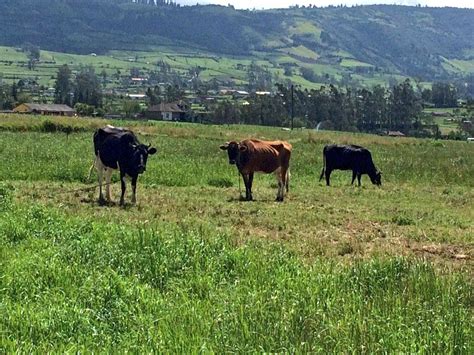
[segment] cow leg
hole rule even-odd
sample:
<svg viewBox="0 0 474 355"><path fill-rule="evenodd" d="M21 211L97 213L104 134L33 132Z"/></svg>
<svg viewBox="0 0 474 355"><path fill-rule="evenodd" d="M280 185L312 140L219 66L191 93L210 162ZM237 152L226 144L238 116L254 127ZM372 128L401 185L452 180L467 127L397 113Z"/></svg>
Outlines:
<svg viewBox="0 0 474 355"><path fill-rule="evenodd" d="M352 179L351 184L352 186L354 182L357 175L356 171L354 169L352 172Z"/></svg>
<svg viewBox="0 0 474 355"><path fill-rule="evenodd" d="M288 194L289 190L289 183L291 174L290 173L289 168L286 174L286 191Z"/></svg>
<svg viewBox="0 0 474 355"><path fill-rule="evenodd" d="M138 176L134 177L133 177L131 182L132 188L132 199L131 201L134 205L136 202L136 189Z"/></svg>
<svg viewBox="0 0 474 355"><path fill-rule="evenodd" d="M120 171L121 188L121 192L120 205L123 206L124 206L124 199L126 188L126 180L125 173L121 172Z"/></svg>
<svg viewBox="0 0 474 355"><path fill-rule="evenodd" d="M321 181L322 180L325 173L325 169L323 166L320 176L319 181Z"/></svg>
<svg viewBox="0 0 474 355"><path fill-rule="evenodd" d="M112 172L113 172L112 169L108 168L106 168L105 171L106 190L106 199L109 201L111 201L110 189Z"/></svg>
<svg viewBox="0 0 474 355"><path fill-rule="evenodd" d="M280 197L280 201L282 201L284 200L285 190L288 191L288 180L289 170L283 167L281 170L280 177L281 175L281 184Z"/></svg>
<svg viewBox="0 0 474 355"><path fill-rule="evenodd" d="M249 190L250 200L253 200L252 191L252 187L253 183L254 173L252 172L253 173L249 173L248 178L249 176Z"/></svg>
<svg viewBox="0 0 474 355"><path fill-rule="evenodd" d="M361 185L361 176L362 174L361 173L357 173L358 186L360 187Z"/></svg>
<svg viewBox="0 0 474 355"><path fill-rule="evenodd" d="M330 186L330 177L332 170L326 168L325 173L326 182L327 186Z"/></svg>
<svg viewBox="0 0 474 355"><path fill-rule="evenodd" d="M249 186L250 184L249 180L250 182L249 174L246 174L242 173L242 175L246 190L246 199L247 201L251 201L252 199L251 190Z"/></svg>
<svg viewBox="0 0 474 355"><path fill-rule="evenodd" d="M284 192L285 186L285 181L286 181L285 177L286 175L286 171L282 171L284 170L280 167L275 172L278 184L278 190L277 194L276 201L283 201Z"/></svg>
<svg viewBox="0 0 474 355"><path fill-rule="evenodd" d="M104 199L102 189L103 176L104 168L103 164L100 161L100 159L97 159L96 162L96 167L98 175L99 193L99 202L100 204L104 203L105 200Z"/></svg>

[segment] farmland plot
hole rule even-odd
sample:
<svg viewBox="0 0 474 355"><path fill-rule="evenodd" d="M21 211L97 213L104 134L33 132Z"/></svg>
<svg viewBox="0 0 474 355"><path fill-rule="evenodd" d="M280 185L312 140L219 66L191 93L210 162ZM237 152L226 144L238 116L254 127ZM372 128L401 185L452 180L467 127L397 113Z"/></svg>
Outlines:
<svg viewBox="0 0 474 355"><path fill-rule="evenodd" d="M142 141L158 147L158 155L150 157L146 173L139 179L138 204L118 207L119 183L112 186L113 203L101 207L97 202L97 190L85 190L96 183L86 177L92 161L92 131L106 121L1 116L0 121L0 186L1 304L1 350L6 351L112 351L117 350L191 352L255 351L370 352L379 351L402 352L473 353L472 302L474 215L474 146L465 143L411 139L392 139L360 134L302 131L287 132L274 128L247 126L206 126L182 124L119 122L134 128ZM248 137L289 140L293 145L290 192L284 203L273 202L276 192L274 176L255 175L254 202L240 202L237 172L218 147L225 141ZM362 187L350 186L350 172L334 172L331 188L318 181L322 165L322 146L332 142L362 144L371 150L376 165L383 173L383 185L380 189L363 176Z"/></svg>

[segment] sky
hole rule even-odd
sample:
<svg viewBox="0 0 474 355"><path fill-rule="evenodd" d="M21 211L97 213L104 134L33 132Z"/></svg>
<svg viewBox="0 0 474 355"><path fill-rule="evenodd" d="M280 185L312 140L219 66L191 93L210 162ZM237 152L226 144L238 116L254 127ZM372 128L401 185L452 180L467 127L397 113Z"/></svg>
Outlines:
<svg viewBox="0 0 474 355"><path fill-rule="evenodd" d="M353 5L385 4L409 5L414 6L418 5L433 7L447 7L474 8L474 0L262 0L258 1L254 0L177 0L176 2L184 5L207 4L212 3L226 6L226 5L230 4L239 9L283 8L291 6L296 4L305 6L311 4L321 7L332 5L336 6L343 4L348 6Z"/></svg>

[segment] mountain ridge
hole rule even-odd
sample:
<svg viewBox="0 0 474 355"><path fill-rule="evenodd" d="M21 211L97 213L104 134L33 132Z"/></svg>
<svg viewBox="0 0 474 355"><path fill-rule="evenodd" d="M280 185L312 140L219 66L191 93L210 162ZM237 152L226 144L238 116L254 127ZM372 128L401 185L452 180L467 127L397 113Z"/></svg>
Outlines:
<svg viewBox="0 0 474 355"><path fill-rule="evenodd" d="M275 9L254 11L246 10L236 10L232 7L215 5L181 6L174 4L164 4L154 6L132 3L126 0L4 0L0 5L0 45L19 46L27 42L54 51L86 54L91 52L102 53L112 50L144 50L158 46L171 44L222 55L249 56L255 53L272 56L288 56L299 61L299 65L309 67L313 64L326 63L340 65L344 61L355 61L357 70L378 71L418 77L428 80L452 79L472 75L470 71L463 70L463 63L474 61L474 9L413 7L390 5L375 5L344 7ZM451 60L460 61L460 66L452 65Z"/></svg>

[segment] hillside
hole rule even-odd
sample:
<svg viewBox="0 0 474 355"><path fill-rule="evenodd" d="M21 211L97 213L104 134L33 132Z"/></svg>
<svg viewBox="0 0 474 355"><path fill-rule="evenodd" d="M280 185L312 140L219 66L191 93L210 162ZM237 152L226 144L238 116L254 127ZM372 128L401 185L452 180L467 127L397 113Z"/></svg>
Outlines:
<svg viewBox="0 0 474 355"><path fill-rule="evenodd" d="M105 54L112 50L149 51L165 46L178 53L189 51L250 58L265 58L272 61L279 67L292 66L307 67L318 73L318 66L329 65L337 69L337 74L386 73L413 76L429 81L464 77L473 73L474 49L474 10L447 8L429 8L381 5L377 6L315 8L300 8L260 11L236 10L231 7L213 6L190 6L182 7L174 5L149 6L132 3L126 0L5 0L0 3L0 45L15 46L31 43L47 50L84 54L92 53Z"/></svg>

